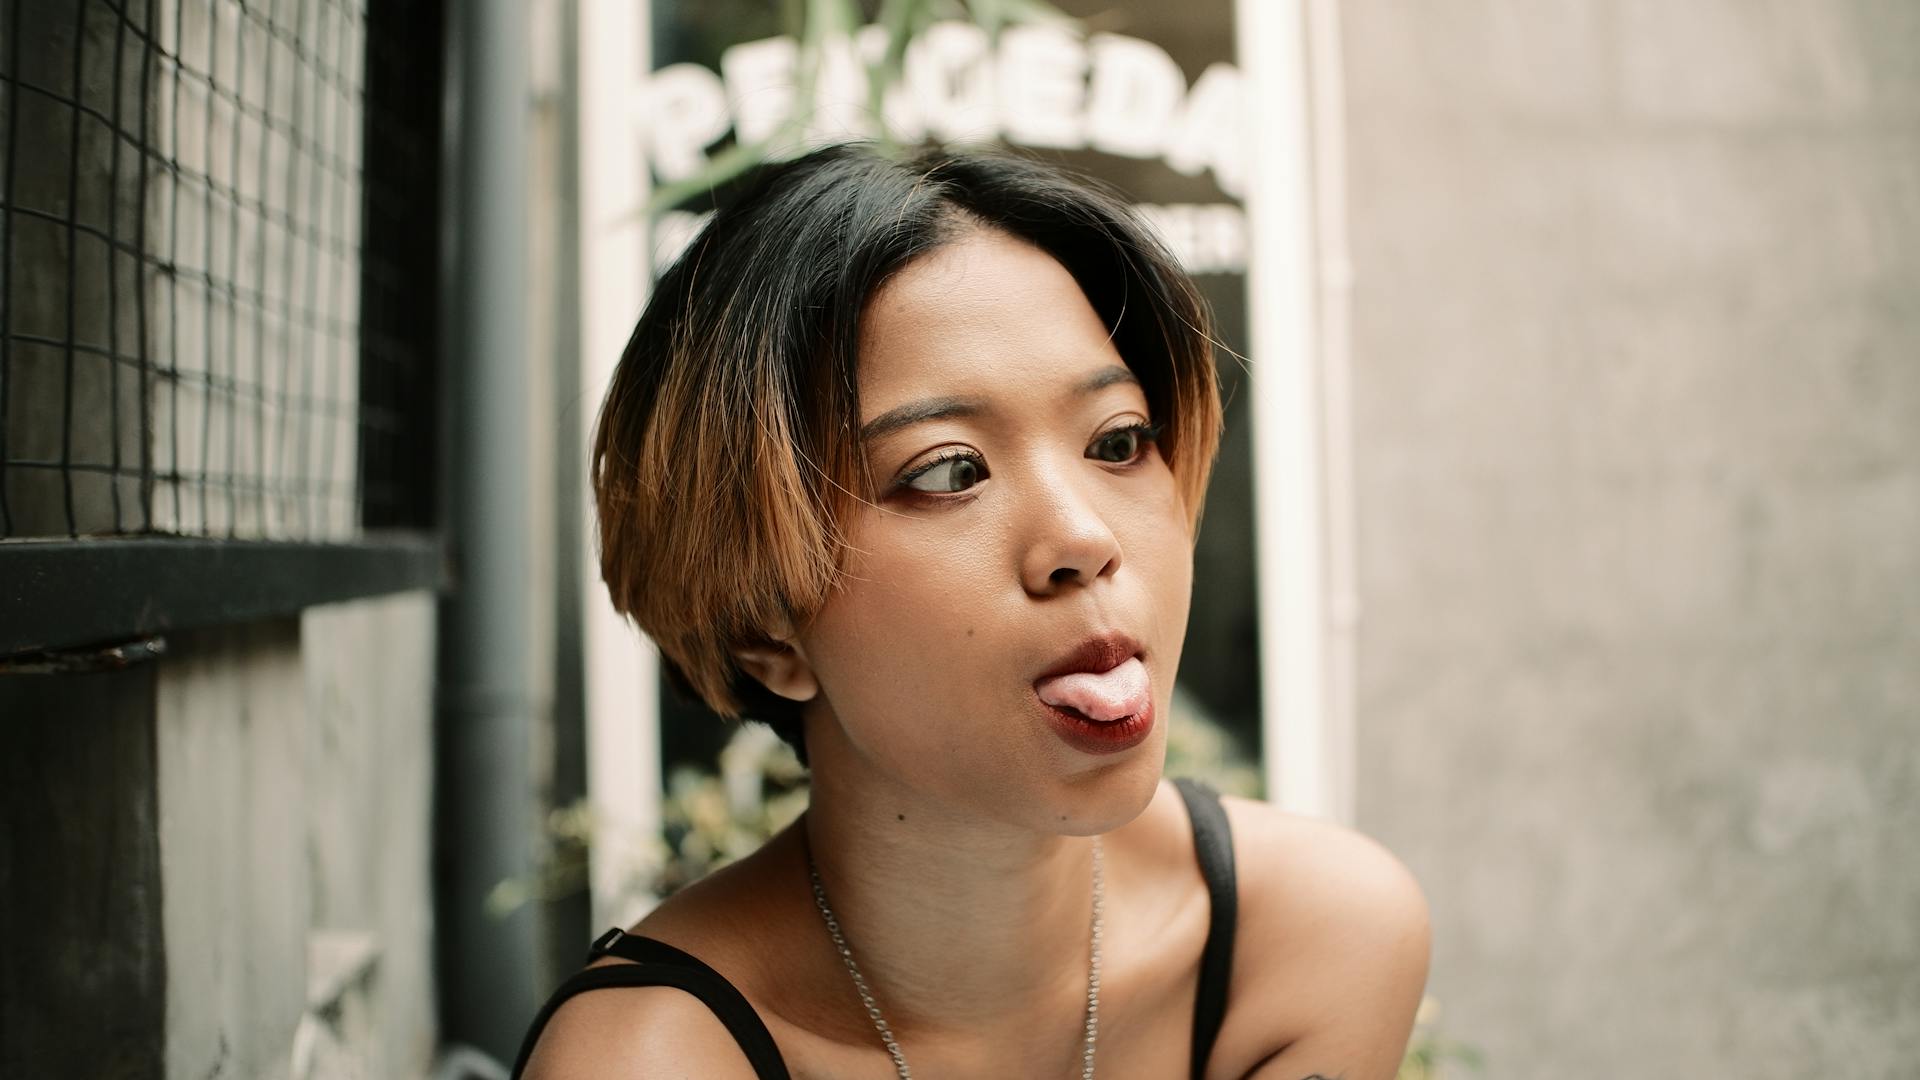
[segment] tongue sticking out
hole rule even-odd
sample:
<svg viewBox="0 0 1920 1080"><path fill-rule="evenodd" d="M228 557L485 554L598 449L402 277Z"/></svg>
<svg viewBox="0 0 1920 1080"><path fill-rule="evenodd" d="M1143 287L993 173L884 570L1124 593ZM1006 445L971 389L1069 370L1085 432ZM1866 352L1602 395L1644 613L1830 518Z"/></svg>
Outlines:
<svg viewBox="0 0 1920 1080"><path fill-rule="evenodd" d="M1081 672L1042 679L1035 684L1040 700L1051 705L1074 709L1095 722L1112 722L1147 711L1150 702L1148 673L1139 657L1132 657L1109 671L1102 673Z"/></svg>

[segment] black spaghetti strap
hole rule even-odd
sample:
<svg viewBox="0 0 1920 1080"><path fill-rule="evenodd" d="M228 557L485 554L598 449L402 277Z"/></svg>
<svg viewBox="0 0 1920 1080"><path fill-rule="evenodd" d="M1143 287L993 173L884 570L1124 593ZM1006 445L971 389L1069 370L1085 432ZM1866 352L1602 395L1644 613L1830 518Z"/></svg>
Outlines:
<svg viewBox="0 0 1920 1080"><path fill-rule="evenodd" d="M669 986L694 995L718 1017L745 1054L760 1080L790 1080L789 1072L767 1027L741 993L715 970L692 955L658 940L628 934L616 928L605 932L590 948L589 961L609 954L637 962L587 968L568 978L546 1001L524 1039L510 1077L519 1080L542 1030L561 1004L576 993L608 987Z"/></svg>
<svg viewBox="0 0 1920 1080"><path fill-rule="evenodd" d="M1192 1080L1201 1080L1225 1014L1227 992L1230 984L1237 911L1237 887L1229 823L1216 791L1199 781L1181 777L1174 781L1185 802L1193 828L1198 861L1208 889L1211 904L1209 934L1203 947L1192 1037Z"/></svg>

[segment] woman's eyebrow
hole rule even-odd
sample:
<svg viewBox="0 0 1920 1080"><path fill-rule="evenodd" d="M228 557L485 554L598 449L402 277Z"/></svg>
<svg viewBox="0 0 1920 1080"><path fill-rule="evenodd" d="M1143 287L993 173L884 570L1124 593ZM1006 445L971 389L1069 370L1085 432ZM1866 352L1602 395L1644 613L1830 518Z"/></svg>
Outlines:
<svg viewBox="0 0 1920 1080"><path fill-rule="evenodd" d="M991 411L991 406L979 398L959 397L936 397L908 403L889 410L863 424L860 431L861 443L868 443L915 424L937 419L974 416ZM1139 384L1139 380L1129 368L1119 365L1110 365L1098 370L1067 391L1063 397L1086 396L1117 383Z"/></svg>

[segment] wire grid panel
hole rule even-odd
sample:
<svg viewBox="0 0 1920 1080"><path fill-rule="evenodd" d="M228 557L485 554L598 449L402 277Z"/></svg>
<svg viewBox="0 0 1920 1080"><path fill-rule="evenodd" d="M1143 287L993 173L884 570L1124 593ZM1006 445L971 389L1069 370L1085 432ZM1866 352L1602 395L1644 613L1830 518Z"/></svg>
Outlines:
<svg viewBox="0 0 1920 1080"><path fill-rule="evenodd" d="M7 297L0 335L0 537L152 532L257 539L338 539L359 531L359 333L365 9L350 0L11 0L6 9L4 226Z"/></svg>

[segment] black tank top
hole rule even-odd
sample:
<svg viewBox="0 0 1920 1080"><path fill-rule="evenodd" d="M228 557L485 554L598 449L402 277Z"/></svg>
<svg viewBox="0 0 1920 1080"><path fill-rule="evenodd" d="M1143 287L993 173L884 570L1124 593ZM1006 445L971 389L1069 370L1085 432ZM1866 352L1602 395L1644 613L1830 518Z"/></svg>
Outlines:
<svg viewBox="0 0 1920 1080"><path fill-rule="evenodd" d="M761 1080L790 1080L790 1074L770 1033L743 995L714 969L688 953L654 939L628 934L618 928L607 931L591 946L588 962L610 954L636 962L591 968L573 974L547 999L525 1036L512 1072L513 1080L519 1080L541 1032L556 1009L574 994L605 987L669 986L692 994L712 1010L738 1043ZM1200 1080L1224 1016L1237 912L1237 892L1229 826L1216 791L1198 781L1182 778L1173 781L1186 805L1193 828L1197 857L1211 901L1209 932L1203 947L1191 1042L1191 1077Z"/></svg>

